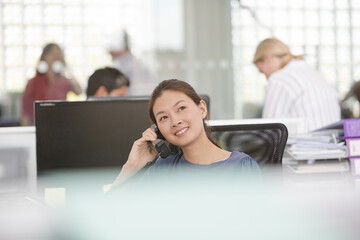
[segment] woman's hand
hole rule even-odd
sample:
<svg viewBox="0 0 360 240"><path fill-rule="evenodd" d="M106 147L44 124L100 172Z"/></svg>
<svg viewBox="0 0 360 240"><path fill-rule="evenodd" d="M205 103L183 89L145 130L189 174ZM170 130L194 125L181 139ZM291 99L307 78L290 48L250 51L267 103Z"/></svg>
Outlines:
<svg viewBox="0 0 360 240"><path fill-rule="evenodd" d="M113 184L116 185L124 181L144 167L147 163L153 161L157 154L156 150L152 146L151 142L156 140L157 136L154 129L149 128L143 132L142 137L134 142L127 161L124 165L119 175Z"/></svg>
<svg viewBox="0 0 360 240"><path fill-rule="evenodd" d="M157 136L154 130L150 128L149 128L145 131L144 131L141 138L135 141L133 145L127 161L125 165L123 166L130 166L133 168L138 168L138 170L142 169L147 163L153 161L156 156L157 153L155 149L152 145L151 142L156 140Z"/></svg>

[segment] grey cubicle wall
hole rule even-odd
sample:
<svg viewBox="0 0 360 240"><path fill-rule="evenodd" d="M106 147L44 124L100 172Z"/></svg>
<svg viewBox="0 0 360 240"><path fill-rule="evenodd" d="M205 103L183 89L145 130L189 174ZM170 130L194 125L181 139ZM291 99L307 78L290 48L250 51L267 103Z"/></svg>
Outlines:
<svg viewBox="0 0 360 240"><path fill-rule="evenodd" d="M127 97L114 99L72 102L60 101L41 101L35 103L37 169L40 174L45 170L101 167L118 166L122 166L126 161L132 145L135 140L141 137L142 132L150 125L147 110L149 98L129 98Z"/></svg>
<svg viewBox="0 0 360 240"><path fill-rule="evenodd" d="M30 193L34 193L36 190L36 165L35 142L35 127L2 127L0 130L0 192L9 192L22 191Z"/></svg>

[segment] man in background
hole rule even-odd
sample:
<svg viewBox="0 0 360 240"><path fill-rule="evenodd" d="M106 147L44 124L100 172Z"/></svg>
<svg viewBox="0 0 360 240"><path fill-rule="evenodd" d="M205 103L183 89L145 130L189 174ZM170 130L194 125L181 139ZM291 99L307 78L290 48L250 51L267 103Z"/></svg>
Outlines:
<svg viewBox="0 0 360 240"><path fill-rule="evenodd" d="M355 81L357 82L354 82L350 89L341 102L342 110L342 118L358 118L360 117L359 113L359 109L358 111L354 111L354 104L359 103L360 103L360 81ZM353 101L355 98L355 102ZM359 104L356 105L359 106Z"/></svg>
<svg viewBox="0 0 360 240"><path fill-rule="evenodd" d="M109 51L113 62L113 66L125 74L129 78L131 85L128 90L128 95L150 95L155 87L156 83L154 78L148 68L138 59L132 54L130 48L129 37L126 32L123 32L114 36L111 40Z"/></svg>
<svg viewBox="0 0 360 240"><path fill-rule="evenodd" d="M123 73L116 69L111 67L107 67L98 69L89 77L88 82L88 86L86 92L88 98L93 96L97 97L116 96L122 96L127 95L127 91L130 84L129 80Z"/></svg>

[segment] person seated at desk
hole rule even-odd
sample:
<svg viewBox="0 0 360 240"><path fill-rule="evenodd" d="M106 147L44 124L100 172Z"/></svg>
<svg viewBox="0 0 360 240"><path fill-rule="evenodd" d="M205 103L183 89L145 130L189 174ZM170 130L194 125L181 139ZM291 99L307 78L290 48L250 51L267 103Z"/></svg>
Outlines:
<svg viewBox="0 0 360 240"><path fill-rule="evenodd" d="M158 158L154 164L145 173L146 177L152 176L164 171L172 174L179 169L195 170L206 171L216 169L220 169L228 173L239 175L239 169L248 170L259 171L256 161L244 153L235 151L231 152L222 149L212 141L208 134L210 133L204 121L207 116L207 108L206 104L189 84L183 81L173 79L163 81L157 86L153 92L149 102L149 115L152 123L157 125L159 135L156 132L153 128L149 128L144 131L141 138L135 141L133 145L127 161L122 168L120 173L114 182L113 186L120 184L146 166L153 162L158 153L149 143L156 141L159 137L160 134L171 144L178 147L178 151L171 152L170 155Z"/></svg>
<svg viewBox="0 0 360 240"><path fill-rule="evenodd" d="M351 99L354 98L360 103L360 81L356 81L351 87L347 94L345 96L341 103L342 107L342 118L359 118L360 116L355 116L358 115L354 113L352 109L352 106L347 106Z"/></svg>
<svg viewBox="0 0 360 240"><path fill-rule="evenodd" d="M88 86L86 91L87 97L95 96L95 97L118 96L122 96L127 95L127 90L130 85L130 81L123 73L116 69L111 67L107 67L98 69L89 77L88 82Z"/></svg>
<svg viewBox="0 0 360 240"><path fill-rule="evenodd" d="M302 60L303 56L296 56L291 53L287 45L275 38L270 38L262 41L258 46L254 55L253 62L261 73L265 74L268 81L266 92L266 97L262 115L263 118L302 118L306 119L308 131L312 131L340 120L340 107L336 91L321 75Z"/></svg>
<svg viewBox="0 0 360 240"><path fill-rule="evenodd" d="M79 94L83 91L77 81L70 77L70 78L65 74L66 64L63 53L59 45L52 43L48 43L43 49L38 66L36 70L36 74L33 78L29 80L22 96L22 114L21 121L22 125L34 125L34 100L66 100L67 93L71 91L77 94Z"/></svg>

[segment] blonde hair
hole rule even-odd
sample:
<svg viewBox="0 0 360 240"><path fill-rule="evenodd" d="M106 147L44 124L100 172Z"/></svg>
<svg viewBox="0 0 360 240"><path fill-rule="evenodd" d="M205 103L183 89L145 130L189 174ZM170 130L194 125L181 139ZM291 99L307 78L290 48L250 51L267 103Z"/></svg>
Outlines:
<svg viewBox="0 0 360 240"><path fill-rule="evenodd" d="M278 39L276 38L269 38L264 40L258 45L253 60L254 64L262 60L265 56L266 55L273 55L281 59L281 68L282 68L288 64L291 60L296 59L303 59L303 55L293 55L290 51L289 47L284 43Z"/></svg>

